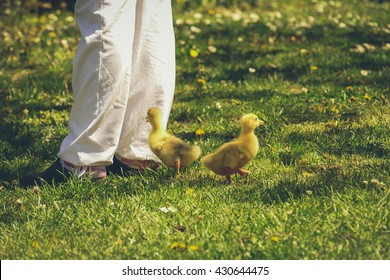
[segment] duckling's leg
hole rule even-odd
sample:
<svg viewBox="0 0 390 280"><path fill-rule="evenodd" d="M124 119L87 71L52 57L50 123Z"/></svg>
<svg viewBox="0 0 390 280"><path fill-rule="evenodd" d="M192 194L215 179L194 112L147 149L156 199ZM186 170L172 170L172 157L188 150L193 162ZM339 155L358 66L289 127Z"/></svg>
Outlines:
<svg viewBox="0 0 390 280"><path fill-rule="evenodd" d="M176 172L176 177L180 176L180 159L179 159L175 161L174 164Z"/></svg>
<svg viewBox="0 0 390 280"><path fill-rule="evenodd" d="M238 169L237 173L242 176L249 175L247 174L252 173L248 170L246 170L241 168L239 169Z"/></svg>
<svg viewBox="0 0 390 280"><path fill-rule="evenodd" d="M226 176L226 181L227 179L228 184L231 184L231 176Z"/></svg>

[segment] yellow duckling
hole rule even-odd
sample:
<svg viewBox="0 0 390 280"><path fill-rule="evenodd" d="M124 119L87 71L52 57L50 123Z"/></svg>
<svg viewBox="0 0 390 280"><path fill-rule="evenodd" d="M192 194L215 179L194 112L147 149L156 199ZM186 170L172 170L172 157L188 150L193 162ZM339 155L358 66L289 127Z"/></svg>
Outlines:
<svg viewBox="0 0 390 280"><path fill-rule="evenodd" d="M176 172L176 175L180 175L180 169L187 167L196 160L200 157L201 151L200 146L191 146L189 145L181 139L176 137L172 135L167 132L162 128L161 119L161 113L159 108L152 108L148 110L146 120L152 125L152 129L148 139L149 146L152 151L162 162L168 166L175 168Z"/></svg>
<svg viewBox="0 0 390 280"><path fill-rule="evenodd" d="M241 119L241 132L238 138L230 142L224 144L214 152L207 155L201 158L201 163L218 175L226 176L227 182L231 182L230 176L236 173L240 174L241 176L246 175L251 172L242 168L242 167L255 157L259 149L259 144L258 139L254 133L254 130L259 126L264 124L255 114L250 113L245 115Z"/></svg>

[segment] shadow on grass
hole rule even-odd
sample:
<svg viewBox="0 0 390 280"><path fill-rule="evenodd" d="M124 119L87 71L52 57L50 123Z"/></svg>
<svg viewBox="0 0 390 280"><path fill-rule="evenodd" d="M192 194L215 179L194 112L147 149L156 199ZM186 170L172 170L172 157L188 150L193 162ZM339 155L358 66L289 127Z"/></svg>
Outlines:
<svg viewBox="0 0 390 280"><path fill-rule="evenodd" d="M296 131L289 133L286 137L286 142L291 143L295 145L303 143L310 143L310 145L315 145L320 151L338 156L349 155L359 155L368 157L387 158L390 154L390 148L382 136L389 133L389 128L381 126L349 127L345 126L345 127L332 128L321 131L314 131L310 132L306 131Z"/></svg>
<svg viewBox="0 0 390 280"><path fill-rule="evenodd" d="M324 165L305 167L298 167L295 172L280 178L276 181L270 180L261 180L255 179L256 183L252 184L244 184L238 188L240 194L231 196L234 201L241 203L261 202L267 204L283 203L291 199L295 200L313 196L318 197L322 196L327 197L331 196L336 192L342 193L349 189L363 189L370 188L374 191L380 192L383 190L378 187L368 186L362 183L372 177L372 169L375 168L372 163L363 163L357 166L349 165L350 166ZM380 163L376 167L380 171L383 168L389 168L388 164L384 163ZM307 179L302 175L302 170L313 172ZM383 180L385 175L378 171L376 177Z"/></svg>
<svg viewBox="0 0 390 280"><path fill-rule="evenodd" d="M42 141L42 135L38 128L28 125L5 124L0 127L0 152L1 156L0 165L0 179L9 182L18 178L22 174L33 171L38 171L42 169L42 162L46 160L51 161L55 160L57 151L60 144L60 142L55 139L46 142Z"/></svg>

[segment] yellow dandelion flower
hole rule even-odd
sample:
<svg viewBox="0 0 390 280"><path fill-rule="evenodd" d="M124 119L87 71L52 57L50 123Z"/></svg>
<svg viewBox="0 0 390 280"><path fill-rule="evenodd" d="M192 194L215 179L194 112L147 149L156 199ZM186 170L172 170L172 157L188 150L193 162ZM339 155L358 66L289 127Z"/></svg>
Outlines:
<svg viewBox="0 0 390 280"><path fill-rule="evenodd" d="M202 138L205 132L204 131L202 128L200 128L196 130L195 133L195 134L199 136L200 143L202 143Z"/></svg>
<svg viewBox="0 0 390 280"><path fill-rule="evenodd" d="M199 136L204 135L205 132L204 131L201 127L200 129L197 129L195 133L197 135L201 135Z"/></svg>
<svg viewBox="0 0 390 280"><path fill-rule="evenodd" d="M201 248L197 245L190 245L189 248L190 251L199 251L200 249Z"/></svg>
<svg viewBox="0 0 390 280"><path fill-rule="evenodd" d="M318 70L318 66L314 65L311 65L310 68L311 71L317 71Z"/></svg>
<svg viewBox="0 0 390 280"><path fill-rule="evenodd" d="M367 100L367 101L371 100L371 96L370 96L366 93L363 98Z"/></svg>
<svg viewBox="0 0 390 280"><path fill-rule="evenodd" d="M206 82L206 80L201 78L200 77L197 81L197 83L201 86L205 86Z"/></svg>
<svg viewBox="0 0 390 280"><path fill-rule="evenodd" d="M185 250L186 248L186 244L182 242L175 242L170 245L170 249L174 250L177 249Z"/></svg>
<svg viewBox="0 0 390 280"><path fill-rule="evenodd" d="M317 104L317 110L321 113L323 113L325 109L324 105L323 104L319 104L318 106Z"/></svg>
<svg viewBox="0 0 390 280"><path fill-rule="evenodd" d="M190 56L193 58L195 58L199 56L199 52L196 50L192 50L194 49L190 50Z"/></svg>
<svg viewBox="0 0 390 280"><path fill-rule="evenodd" d="M362 76L368 76L369 72L368 70L361 70L360 73Z"/></svg>
<svg viewBox="0 0 390 280"><path fill-rule="evenodd" d="M251 67L248 69L249 73L255 73L256 71L256 69Z"/></svg>
<svg viewBox="0 0 390 280"><path fill-rule="evenodd" d="M47 18L46 15L42 15L39 20L41 24L43 24L47 22Z"/></svg>
<svg viewBox="0 0 390 280"><path fill-rule="evenodd" d="M336 114L339 113L339 109L337 109L334 105L331 109L331 112Z"/></svg>
<svg viewBox="0 0 390 280"><path fill-rule="evenodd" d="M271 240L276 243L279 243L280 242L280 238L279 237L274 235L274 236L271 237Z"/></svg>
<svg viewBox="0 0 390 280"><path fill-rule="evenodd" d="M189 196L193 194L194 193L194 189L192 188L188 188L186 191L186 195Z"/></svg>
<svg viewBox="0 0 390 280"><path fill-rule="evenodd" d="M39 248L39 244L38 241L34 241L32 242L32 246L34 249L38 249Z"/></svg>
<svg viewBox="0 0 390 280"><path fill-rule="evenodd" d="M310 52L306 49L302 48L301 50L300 48L300 54L304 55L309 53Z"/></svg>

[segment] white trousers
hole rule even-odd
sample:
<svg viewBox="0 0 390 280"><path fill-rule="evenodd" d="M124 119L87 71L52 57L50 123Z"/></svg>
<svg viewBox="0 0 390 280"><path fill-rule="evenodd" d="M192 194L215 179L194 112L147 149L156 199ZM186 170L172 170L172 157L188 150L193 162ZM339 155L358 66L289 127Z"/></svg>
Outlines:
<svg viewBox="0 0 390 280"><path fill-rule="evenodd" d="M70 115L69 132L62 143L57 157L76 166L106 166L112 163L112 158L116 154L123 158L138 160L158 160L149 148L147 140L150 130L150 124L144 121L149 107L159 107L162 111L164 127L167 124L173 98L175 83L175 44L170 0L76 0L75 15L81 34L81 40L74 58L72 83L75 99Z"/></svg>

